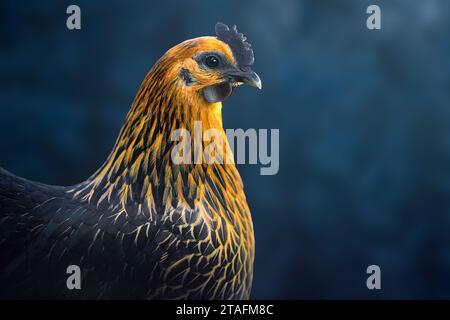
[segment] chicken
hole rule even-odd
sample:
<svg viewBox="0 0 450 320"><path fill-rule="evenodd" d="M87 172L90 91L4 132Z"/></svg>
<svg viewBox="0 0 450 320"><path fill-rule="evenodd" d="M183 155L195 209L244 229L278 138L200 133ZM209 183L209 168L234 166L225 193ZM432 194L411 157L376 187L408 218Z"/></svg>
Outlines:
<svg viewBox="0 0 450 320"><path fill-rule="evenodd" d="M112 152L101 168L86 181L71 187L50 186L20 178L0 168L0 298L137 299L249 299L253 278L254 244L253 226L240 175L233 163L191 163L175 164L170 157L175 144L171 139L171 133L178 128L193 129L194 122L201 121L203 131L214 128L224 136L221 113L222 103L233 91L236 86L243 83L261 88L261 80L250 68L254 61L253 52L243 35L221 23L216 23L216 37L201 37L185 41L168 50L155 64L145 78L135 98ZM67 289L67 270L69 265L79 266L81 273L81 289Z"/></svg>

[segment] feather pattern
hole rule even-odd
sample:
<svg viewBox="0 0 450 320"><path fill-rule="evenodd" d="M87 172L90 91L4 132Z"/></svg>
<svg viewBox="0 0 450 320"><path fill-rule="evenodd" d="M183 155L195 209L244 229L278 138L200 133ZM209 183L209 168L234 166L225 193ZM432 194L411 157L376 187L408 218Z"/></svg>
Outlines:
<svg viewBox="0 0 450 320"><path fill-rule="evenodd" d="M102 167L85 182L69 187L50 186L22 179L0 168L0 298L80 298L89 299L116 298L177 299L244 299L249 297L252 283L254 248L253 227L240 176L234 164L189 164L175 165L170 157L174 144L169 137L176 128L185 128L193 132L195 121L202 121L203 129L216 128L225 137L222 127L221 103L208 104L196 93L200 85L215 76L193 73L196 82L188 87L179 75L185 68L196 70L192 57L197 51L220 50L233 62L233 53L227 44L212 37L203 37L184 42L168 51L152 68L141 85L112 152ZM66 285L66 268L72 264L79 265L82 271L82 290L67 290ZM225 138L224 152L231 152Z"/></svg>

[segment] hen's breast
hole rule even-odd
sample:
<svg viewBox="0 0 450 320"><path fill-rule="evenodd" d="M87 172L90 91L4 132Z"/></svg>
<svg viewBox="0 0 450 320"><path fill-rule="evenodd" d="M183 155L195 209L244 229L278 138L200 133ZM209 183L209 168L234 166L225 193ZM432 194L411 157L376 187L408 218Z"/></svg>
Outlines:
<svg viewBox="0 0 450 320"><path fill-rule="evenodd" d="M180 208L167 215L155 235L153 243L156 244L156 251L160 257L158 265L153 274L153 279L158 281L152 287L157 288L150 294L149 298L190 299L247 299L250 293L252 278L253 250L253 234L251 229L240 229L237 224L233 226L222 217L216 216L212 219L205 216L204 209L189 210Z"/></svg>

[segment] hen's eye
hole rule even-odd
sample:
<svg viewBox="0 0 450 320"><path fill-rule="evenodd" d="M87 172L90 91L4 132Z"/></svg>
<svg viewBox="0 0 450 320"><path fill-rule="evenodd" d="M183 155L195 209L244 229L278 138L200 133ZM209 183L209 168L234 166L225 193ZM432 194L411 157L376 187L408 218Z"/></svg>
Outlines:
<svg viewBox="0 0 450 320"><path fill-rule="evenodd" d="M210 68L216 68L219 64L219 60L216 56L210 55L212 56L207 56L205 60L205 64Z"/></svg>

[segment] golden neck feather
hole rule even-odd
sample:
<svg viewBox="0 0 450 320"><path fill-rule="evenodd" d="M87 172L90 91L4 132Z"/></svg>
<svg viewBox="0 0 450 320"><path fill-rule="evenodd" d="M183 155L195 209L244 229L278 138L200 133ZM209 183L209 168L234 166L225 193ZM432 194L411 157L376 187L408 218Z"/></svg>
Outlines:
<svg viewBox="0 0 450 320"><path fill-rule="evenodd" d="M182 86L174 68L168 68L169 64L163 57L150 71L141 85L112 152L103 166L87 181L74 190L74 196L99 206L126 208L133 205L133 212L146 218L151 218L152 212L163 212L182 205L193 208L199 205L217 208L227 216L225 208L240 212L248 211L246 204L241 178L234 164L188 164L176 165L171 160L171 151L176 143L171 141L171 133L176 129L184 128L193 133L195 121L201 121L203 131L212 128L220 130L228 147L228 143L222 127L221 103L209 104L200 96ZM226 217L232 224L233 216ZM246 208L236 207L242 205Z"/></svg>

